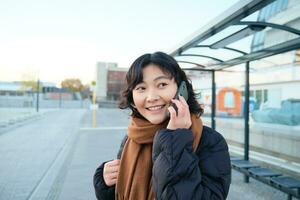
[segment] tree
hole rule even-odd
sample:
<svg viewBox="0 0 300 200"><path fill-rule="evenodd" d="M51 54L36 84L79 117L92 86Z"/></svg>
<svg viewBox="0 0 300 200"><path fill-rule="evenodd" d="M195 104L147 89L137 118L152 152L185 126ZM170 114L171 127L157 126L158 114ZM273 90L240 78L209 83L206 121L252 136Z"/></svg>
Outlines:
<svg viewBox="0 0 300 200"><path fill-rule="evenodd" d="M37 84L38 76L38 72L35 71L30 69L27 69L26 71L22 73L21 83L23 92L24 91L27 91L28 89L32 91L35 91L36 93L38 85ZM41 90L41 86L39 89Z"/></svg>
<svg viewBox="0 0 300 200"><path fill-rule="evenodd" d="M70 78L63 80L61 83L61 87L64 88L65 88L73 92L80 92L84 90L85 88L80 79L74 78Z"/></svg>
<svg viewBox="0 0 300 200"><path fill-rule="evenodd" d="M22 90L25 91L29 89L31 89L33 91L37 91L37 86L38 88L37 81L31 80L23 80L22 82L21 80ZM40 89L41 91L41 86Z"/></svg>
<svg viewBox="0 0 300 200"><path fill-rule="evenodd" d="M87 83L85 86L84 84L84 88L81 92L81 95L83 99L90 98L91 94L91 90L89 85Z"/></svg>

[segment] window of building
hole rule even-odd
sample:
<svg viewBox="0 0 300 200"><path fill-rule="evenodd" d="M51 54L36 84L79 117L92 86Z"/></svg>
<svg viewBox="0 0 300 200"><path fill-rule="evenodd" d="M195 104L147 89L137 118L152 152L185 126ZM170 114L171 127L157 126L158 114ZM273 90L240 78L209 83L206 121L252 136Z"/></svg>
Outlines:
<svg viewBox="0 0 300 200"><path fill-rule="evenodd" d="M264 89L266 90L263 90L263 102L269 101L268 100L268 90Z"/></svg>
<svg viewBox="0 0 300 200"><path fill-rule="evenodd" d="M296 50L295 58L295 62L300 62L300 49Z"/></svg>
<svg viewBox="0 0 300 200"><path fill-rule="evenodd" d="M225 108L234 108L235 106L234 96L233 92L227 92L225 93L224 102L225 100L224 104Z"/></svg>
<svg viewBox="0 0 300 200"><path fill-rule="evenodd" d="M282 11L286 9L288 4L288 0L277 0L267 6L260 11L258 18L259 21L266 21L273 16Z"/></svg>

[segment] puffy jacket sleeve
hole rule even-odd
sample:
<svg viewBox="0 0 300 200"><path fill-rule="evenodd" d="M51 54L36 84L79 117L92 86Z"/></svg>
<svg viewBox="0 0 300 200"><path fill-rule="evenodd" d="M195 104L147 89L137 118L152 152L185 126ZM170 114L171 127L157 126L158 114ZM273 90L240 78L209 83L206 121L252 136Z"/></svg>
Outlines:
<svg viewBox="0 0 300 200"><path fill-rule="evenodd" d="M104 164L107 162L105 162L97 168L95 173L94 175L93 182L95 190L95 193L98 200L114 200L115 190L115 186L112 186L110 187L106 185L104 180L103 178L103 174Z"/></svg>
<svg viewBox="0 0 300 200"><path fill-rule="evenodd" d="M212 139L200 138L205 140L203 145L201 142L195 154L192 149L193 137L191 130L187 129L183 129L171 130L165 129L158 132L154 139L152 159L153 159L153 181L156 200L178 199L191 200L219 200L226 199L229 189L231 174L230 162L227 144L224 139L220 134Z"/></svg>

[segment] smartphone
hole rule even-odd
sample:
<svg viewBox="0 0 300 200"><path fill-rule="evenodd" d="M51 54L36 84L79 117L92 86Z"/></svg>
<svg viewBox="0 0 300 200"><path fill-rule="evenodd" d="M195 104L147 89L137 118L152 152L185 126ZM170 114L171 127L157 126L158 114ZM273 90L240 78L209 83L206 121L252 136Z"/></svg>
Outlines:
<svg viewBox="0 0 300 200"><path fill-rule="evenodd" d="M180 85L174 98L177 99L179 99L179 95L184 97L184 98L187 102L188 98L188 93L187 86L185 81L182 81L180 84Z"/></svg>
<svg viewBox="0 0 300 200"><path fill-rule="evenodd" d="M175 96L174 99L179 99L179 95L183 97L187 102L188 98L188 93L187 86L185 81L183 81L179 84L181 85L179 86ZM175 108L176 114L177 116L178 114L178 109L176 105L177 104L172 103L171 106L173 106L174 110Z"/></svg>

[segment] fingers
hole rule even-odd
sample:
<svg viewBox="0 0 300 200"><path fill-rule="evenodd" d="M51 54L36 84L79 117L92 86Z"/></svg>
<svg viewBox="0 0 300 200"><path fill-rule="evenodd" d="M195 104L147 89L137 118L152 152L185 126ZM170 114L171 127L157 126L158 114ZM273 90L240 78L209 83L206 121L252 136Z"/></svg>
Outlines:
<svg viewBox="0 0 300 200"><path fill-rule="evenodd" d="M104 167L103 176L105 183L107 186L111 186L115 184L117 179L119 170L120 160L116 159L118 160L115 160L105 163Z"/></svg>
<svg viewBox="0 0 300 200"><path fill-rule="evenodd" d="M173 106L172 106L168 107L168 109L170 114L170 118L173 119L176 117L176 111Z"/></svg>
<svg viewBox="0 0 300 200"><path fill-rule="evenodd" d="M179 99L173 99L171 100L175 107L176 105L178 113L178 115L177 116L176 111L173 106L171 106L168 108L170 115L170 120L167 126L168 129L174 130L178 128L190 128L191 124L190 113L188 104L182 96L179 96Z"/></svg>
<svg viewBox="0 0 300 200"><path fill-rule="evenodd" d="M116 166L120 164L120 160L119 159L115 159L115 160L105 163L110 166Z"/></svg>
<svg viewBox="0 0 300 200"><path fill-rule="evenodd" d="M176 104L178 111L178 116L181 115L179 116L184 116L188 107L189 106L185 106L188 105L183 103L181 98L184 98L180 96L179 95L179 100L174 99L170 100L175 104Z"/></svg>
<svg viewBox="0 0 300 200"><path fill-rule="evenodd" d="M179 96L179 99L182 104L187 108L189 107L186 101L183 96Z"/></svg>
<svg viewBox="0 0 300 200"><path fill-rule="evenodd" d="M117 175L116 177L104 176L104 180L106 185L108 186L112 186L116 184L117 180Z"/></svg>
<svg viewBox="0 0 300 200"><path fill-rule="evenodd" d="M119 166L111 166L107 168L107 172L110 173L118 172L119 168Z"/></svg>
<svg viewBox="0 0 300 200"><path fill-rule="evenodd" d="M120 161L121 160L117 159L106 163L104 167L104 171L108 173L110 173L117 172L119 169Z"/></svg>
<svg viewBox="0 0 300 200"><path fill-rule="evenodd" d="M118 172L114 172L112 173L106 174L106 176L109 180L116 179L117 179L118 175Z"/></svg>

